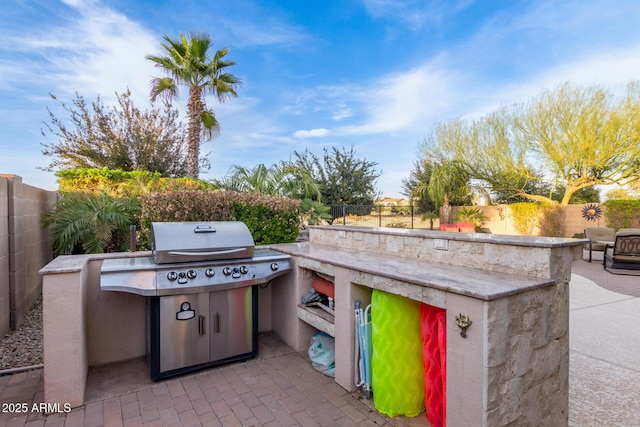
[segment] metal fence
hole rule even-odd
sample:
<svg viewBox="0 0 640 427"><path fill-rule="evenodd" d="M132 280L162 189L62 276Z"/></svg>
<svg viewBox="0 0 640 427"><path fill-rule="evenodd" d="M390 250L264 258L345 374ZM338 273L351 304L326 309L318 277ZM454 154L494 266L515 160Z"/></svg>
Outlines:
<svg viewBox="0 0 640 427"><path fill-rule="evenodd" d="M439 227L439 222L437 218L432 220L422 218L422 211L413 205L403 206L358 205L351 205L343 204L341 205L329 205L333 225L345 225L375 227L404 228L412 229L416 228L427 229Z"/></svg>

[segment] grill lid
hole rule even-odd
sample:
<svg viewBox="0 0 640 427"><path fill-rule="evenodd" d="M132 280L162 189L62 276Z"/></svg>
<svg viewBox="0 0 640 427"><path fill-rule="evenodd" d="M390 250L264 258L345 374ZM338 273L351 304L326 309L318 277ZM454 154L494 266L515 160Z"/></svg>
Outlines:
<svg viewBox="0 0 640 427"><path fill-rule="evenodd" d="M231 259L253 257L255 243L247 226L239 221L211 221L209 222L155 222L151 224L151 232L153 259L158 264Z"/></svg>

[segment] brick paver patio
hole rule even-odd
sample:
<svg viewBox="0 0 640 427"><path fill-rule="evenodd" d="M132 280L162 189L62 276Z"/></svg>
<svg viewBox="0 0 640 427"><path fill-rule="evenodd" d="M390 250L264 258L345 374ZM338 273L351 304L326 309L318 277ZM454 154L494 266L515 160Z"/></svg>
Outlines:
<svg viewBox="0 0 640 427"><path fill-rule="evenodd" d="M362 400L359 394L345 391L331 379L314 370L306 358L286 347L271 353L261 350L257 359L216 367L193 374L154 383L150 381L143 367L134 367L138 379L128 370L105 370L108 381L88 381L87 404L68 412L44 415L38 406L32 411L34 403L39 404L44 401L42 369L0 376L0 426L276 426L382 426L428 426L424 413L414 418L395 417L391 418L378 414L370 401ZM640 372L638 364L622 364L618 361L640 344L640 336L634 326L639 318L637 289L640 283L638 276L597 276L602 266L586 264L577 265L576 270L599 283L601 287L587 283L574 276L572 295L572 319L587 317L604 329L608 345L595 341L591 327L575 323L572 333L570 384L570 426L597 425L640 425L640 403L634 397L639 391L637 383L629 382L629 378L635 379ZM114 391L104 384L120 377L132 386L124 391ZM617 296L601 289L616 284ZM16 412L15 403L26 406L27 412ZM580 344L587 331L591 338ZM623 406L618 400L627 398ZM621 395L617 398L612 398L616 392ZM612 324L617 326L612 330L608 327Z"/></svg>
<svg viewBox="0 0 640 427"><path fill-rule="evenodd" d="M213 368L200 372L147 385L138 390L89 402L66 413L44 414L38 411L31 412L32 404L44 401L42 369L0 377L0 403L26 403L29 409L26 413L0 413L0 426L246 426L378 426L385 425L408 426L429 425L423 414L415 418L396 417L392 419L379 414L356 393L348 393L331 379L314 370L307 359L298 353L290 353L268 358L260 358Z"/></svg>

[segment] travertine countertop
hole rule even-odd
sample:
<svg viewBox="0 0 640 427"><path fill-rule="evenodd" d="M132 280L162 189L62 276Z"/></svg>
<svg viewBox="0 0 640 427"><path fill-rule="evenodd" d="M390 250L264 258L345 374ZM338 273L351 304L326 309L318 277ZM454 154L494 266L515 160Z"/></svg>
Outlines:
<svg viewBox="0 0 640 427"><path fill-rule="evenodd" d="M272 248L295 256L330 264L341 267L409 283L468 296L484 300L492 300L519 293L529 290L554 284L554 280L536 278L436 263L421 260L404 258L363 252L356 252L343 249L337 250L332 247L304 242L287 244L271 245Z"/></svg>
<svg viewBox="0 0 640 427"><path fill-rule="evenodd" d="M62 255L57 257L41 269L39 271L40 275L53 274L73 273L80 271L86 263L92 260L101 260L111 258L131 258L150 257L153 253L150 251L140 251L138 252L119 252L104 254L92 254L70 255Z"/></svg>

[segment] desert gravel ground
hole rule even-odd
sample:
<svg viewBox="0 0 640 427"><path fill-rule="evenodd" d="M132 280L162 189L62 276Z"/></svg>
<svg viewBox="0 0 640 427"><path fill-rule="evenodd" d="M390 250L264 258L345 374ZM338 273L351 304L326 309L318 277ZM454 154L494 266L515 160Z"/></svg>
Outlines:
<svg viewBox="0 0 640 427"><path fill-rule="evenodd" d="M43 363L42 313L42 297L40 297L27 313L23 322L17 330L11 331L0 340L0 371L10 369L38 365Z"/></svg>

